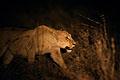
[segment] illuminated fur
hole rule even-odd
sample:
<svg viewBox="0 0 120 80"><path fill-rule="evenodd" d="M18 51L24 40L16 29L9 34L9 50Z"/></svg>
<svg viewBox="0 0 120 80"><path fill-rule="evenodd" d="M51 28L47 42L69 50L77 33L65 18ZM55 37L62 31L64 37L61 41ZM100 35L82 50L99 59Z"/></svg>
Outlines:
<svg viewBox="0 0 120 80"><path fill-rule="evenodd" d="M10 35L13 35L11 36L4 36L4 34L1 35L3 35L2 37L9 37L10 40L8 42L8 39L6 38L7 39L6 42L5 42L1 40L0 41L3 45L1 46L0 47L2 47L2 51L1 49L0 54L1 57L4 53L5 54L3 59L3 63L4 65L8 65L12 60L14 57L15 56L19 56L24 57L28 59L28 63L33 63L35 59L35 55L38 54L43 55L49 53L50 53L50 55L54 62L55 62L60 66L63 68L67 68L66 64L65 64L61 54L60 48L62 48L66 49L67 52L71 52L73 47L75 46L76 42L72 39L71 35L67 32L66 31L56 30L52 28L42 25L43 26L38 26L37 28L30 30L24 31L23 29L21 32L17 31L14 31L15 33ZM10 32L8 33L10 34L12 32L12 31ZM19 35L16 34L19 32Z"/></svg>

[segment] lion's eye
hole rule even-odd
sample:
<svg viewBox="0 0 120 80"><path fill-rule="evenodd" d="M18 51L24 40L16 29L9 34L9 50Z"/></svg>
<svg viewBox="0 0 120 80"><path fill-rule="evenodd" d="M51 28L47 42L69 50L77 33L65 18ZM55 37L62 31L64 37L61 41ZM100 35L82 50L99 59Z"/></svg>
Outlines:
<svg viewBox="0 0 120 80"><path fill-rule="evenodd" d="M68 40L70 38L68 37L64 37Z"/></svg>

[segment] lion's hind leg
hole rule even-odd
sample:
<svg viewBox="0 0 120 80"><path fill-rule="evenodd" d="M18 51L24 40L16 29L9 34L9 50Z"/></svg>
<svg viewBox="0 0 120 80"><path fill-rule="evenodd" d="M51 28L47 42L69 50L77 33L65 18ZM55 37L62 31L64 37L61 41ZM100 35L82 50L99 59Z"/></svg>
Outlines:
<svg viewBox="0 0 120 80"><path fill-rule="evenodd" d="M6 68L9 63L10 65L10 63L14 57L13 54L10 53L10 51L7 51L4 56L3 59L3 64Z"/></svg>

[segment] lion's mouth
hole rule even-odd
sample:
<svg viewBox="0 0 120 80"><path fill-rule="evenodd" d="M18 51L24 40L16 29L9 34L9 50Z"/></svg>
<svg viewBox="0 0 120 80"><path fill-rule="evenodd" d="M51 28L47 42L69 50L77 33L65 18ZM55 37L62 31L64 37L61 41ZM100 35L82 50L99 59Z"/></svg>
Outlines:
<svg viewBox="0 0 120 80"><path fill-rule="evenodd" d="M65 49L70 50L72 50L70 47L66 46Z"/></svg>
<svg viewBox="0 0 120 80"><path fill-rule="evenodd" d="M72 50L72 48L68 47L67 45L65 49L68 51L66 52L71 52Z"/></svg>
<svg viewBox="0 0 120 80"><path fill-rule="evenodd" d="M72 50L73 49L67 46L64 48L60 48L60 49L62 53L71 52Z"/></svg>

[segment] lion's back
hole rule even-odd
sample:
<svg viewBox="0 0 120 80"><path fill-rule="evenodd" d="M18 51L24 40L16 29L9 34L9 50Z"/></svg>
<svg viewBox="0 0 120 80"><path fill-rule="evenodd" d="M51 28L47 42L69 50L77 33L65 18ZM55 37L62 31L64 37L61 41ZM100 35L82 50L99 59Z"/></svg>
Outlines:
<svg viewBox="0 0 120 80"><path fill-rule="evenodd" d="M4 29L0 29L0 48L4 45L8 43L12 40L14 39L23 33L25 31L23 29L19 29L7 28L2 28Z"/></svg>

